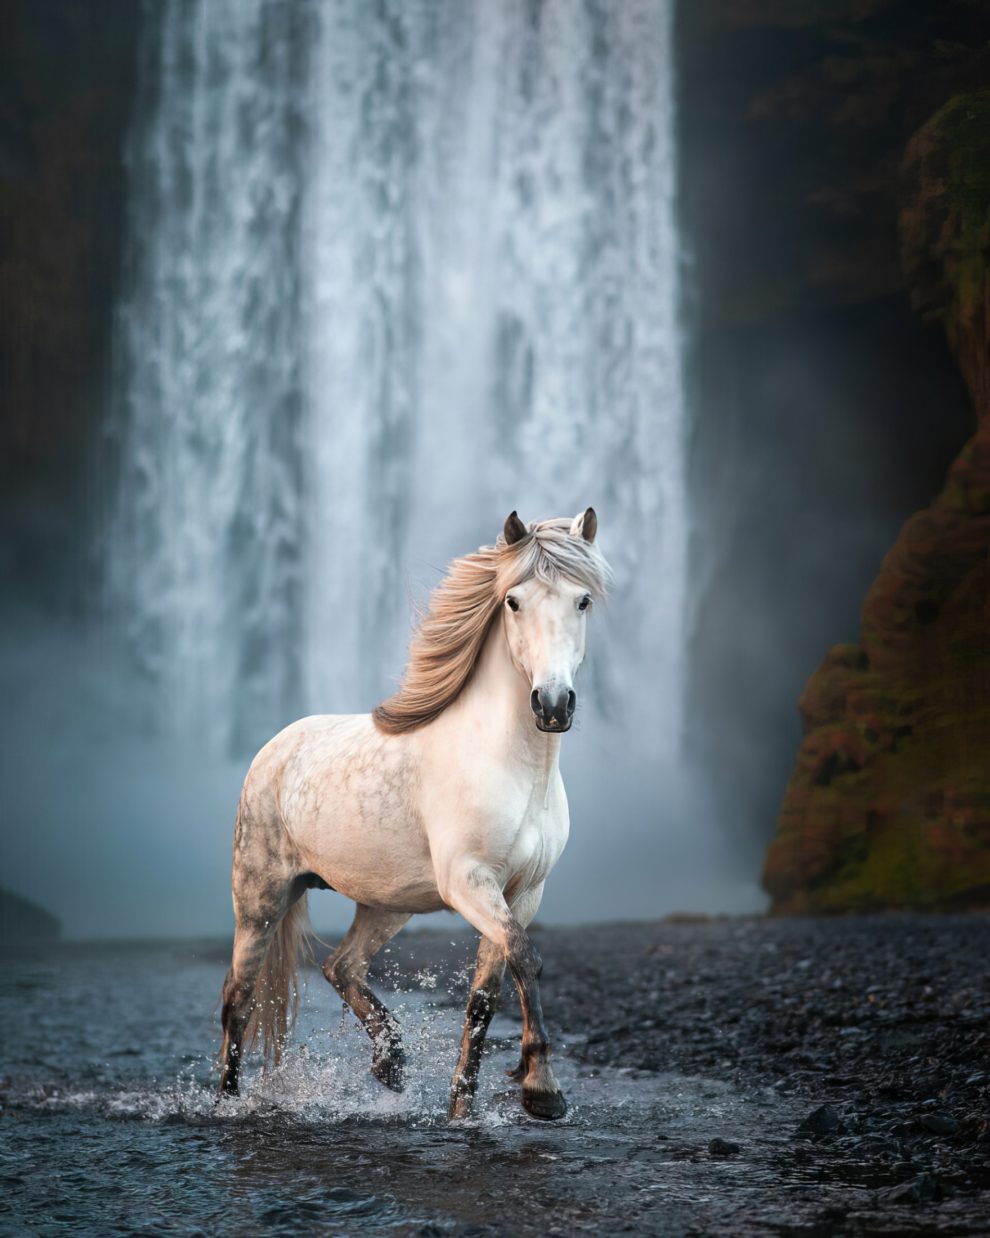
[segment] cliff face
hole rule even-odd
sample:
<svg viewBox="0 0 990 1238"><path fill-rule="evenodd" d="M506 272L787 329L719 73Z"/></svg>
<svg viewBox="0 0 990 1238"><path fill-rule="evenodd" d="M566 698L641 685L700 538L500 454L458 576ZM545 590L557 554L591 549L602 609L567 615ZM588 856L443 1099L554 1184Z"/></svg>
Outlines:
<svg viewBox="0 0 990 1238"><path fill-rule="evenodd" d="M859 644L834 647L806 687L799 706L806 730L765 866L764 881L778 912L902 906L987 905L990 899L990 339L990 89L956 93L909 138L900 166L900 263L913 308L925 319L940 322L972 397L977 426L932 505L908 519L865 600Z"/></svg>
<svg viewBox="0 0 990 1238"><path fill-rule="evenodd" d="M4 6L0 61L0 365L3 412L0 421L0 593L22 586L49 605L62 598L56 583L82 570L79 533L88 499L86 469L80 468L102 405L123 219L123 146L133 93L141 6L105 0L47 0L42 5L16 0Z"/></svg>
<svg viewBox="0 0 990 1238"><path fill-rule="evenodd" d="M861 605L908 514L929 506L975 426L969 371L942 326L972 318L954 311L943 281L956 279L956 240L938 199L936 161L973 138L935 145L929 122L958 97L973 97L990 81L990 7L962 0L683 0L678 9L682 226L689 255L693 503L697 542L689 746L702 764L740 869L760 870L802 736L794 701L831 643L857 639ZM790 849L805 819L789 795L783 840L771 853L770 882L782 905L791 898L775 878L788 851L788 889L798 889L800 864ZM809 796L849 803L832 782ZM967 305L977 305L976 277L967 258ZM838 676L860 674L841 663Z"/></svg>

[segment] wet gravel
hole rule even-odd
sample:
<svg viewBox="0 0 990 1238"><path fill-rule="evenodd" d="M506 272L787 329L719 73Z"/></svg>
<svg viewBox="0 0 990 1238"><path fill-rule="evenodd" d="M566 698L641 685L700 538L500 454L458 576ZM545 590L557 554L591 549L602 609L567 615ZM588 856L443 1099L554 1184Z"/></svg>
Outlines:
<svg viewBox="0 0 990 1238"><path fill-rule="evenodd" d="M560 1123L537 1122L524 1113L505 1071L518 1060L519 1012L510 985L491 1031L474 1120L448 1124L446 1105L476 939L451 919L448 931L404 932L378 960L376 983L402 1025L409 1061L406 1091L398 1097L370 1076L368 1042L315 969L307 975L298 1023L280 1069L265 1077L252 1061L241 1097L215 1105L216 1001L229 953L229 942L68 944L0 959L0 1233L340 1234L490 1236L599 1234L816 1236L990 1233L990 1002L986 982L990 916L806 920L729 919L533 930L545 962L543 996L561 1083L572 1109Z"/></svg>
<svg viewBox="0 0 990 1238"><path fill-rule="evenodd" d="M825 1191L819 1215L796 1217L793 1232L990 1234L990 915L925 915L892 914L828 919L676 919L653 923L533 931L544 960L543 997L549 1027L585 1065L694 1076L751 1093L763 1086L802 1112L778 1155L782 1181L798 1177L848 1189ZM746 1152L712 1128L710 1141L682 1151L738 1163ZM768 1103L768 1124L780 1125L780 1114ZM791 1232L785 1220L773 1232Z"/></svg>

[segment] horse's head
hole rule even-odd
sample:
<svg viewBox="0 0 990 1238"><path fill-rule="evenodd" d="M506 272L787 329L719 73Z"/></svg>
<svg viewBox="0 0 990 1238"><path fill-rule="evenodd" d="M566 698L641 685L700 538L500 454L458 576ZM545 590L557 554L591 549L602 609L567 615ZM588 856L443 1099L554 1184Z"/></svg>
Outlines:
<svg viewBox="0 0 990 1238"><path fill-rule="evenodd" d="M585 655L587 622L595 597L601 597L606 567L594 544L598 518L591 507L571 521L546 521L528 528L513 511L505 522L503 535L506 546L512 547L529 537L534 542L532 559L534 569L506 589L503 601L503 625L512 662L531 687L530 704L538 730L561 734L570 729L576 705L574 679Z"/></svg>

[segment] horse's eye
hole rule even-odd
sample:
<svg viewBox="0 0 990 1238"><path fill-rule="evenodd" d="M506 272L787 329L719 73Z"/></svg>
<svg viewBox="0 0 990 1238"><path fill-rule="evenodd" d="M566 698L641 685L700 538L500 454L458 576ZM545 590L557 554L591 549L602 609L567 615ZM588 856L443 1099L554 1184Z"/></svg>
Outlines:
<svg viewBox="0 0 990 1238"><path fill-rule="evenodd" d="M519 610L519 602L512 596L507 596L505 600L508 607L511 611L516 612Z"/></svg>
<svg viewBox="0 0 990 1238"><path fill-rule="evenodd" d="M586 595L581 598L578 604L578 610L584 612L591 606L591 600L590 596Z"/></svg>

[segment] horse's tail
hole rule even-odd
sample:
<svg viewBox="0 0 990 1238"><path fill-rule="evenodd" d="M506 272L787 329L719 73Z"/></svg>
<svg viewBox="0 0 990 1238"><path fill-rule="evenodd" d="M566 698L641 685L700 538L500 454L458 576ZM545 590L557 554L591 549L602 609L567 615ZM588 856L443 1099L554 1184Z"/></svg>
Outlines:
<svg viewBox="0 0 990 1238"><path fill-rule="evenodd" d="M245 1030L245 1046L250 1051L260 1040L266 1068L279 1064L283 1047L296 1019L299 998L298 969L301 954L309 960L314 957L309 941L312 934L308 911L307 896L304 892L282 918L270 943L255 986L255 1002Z"/></svg>

